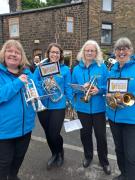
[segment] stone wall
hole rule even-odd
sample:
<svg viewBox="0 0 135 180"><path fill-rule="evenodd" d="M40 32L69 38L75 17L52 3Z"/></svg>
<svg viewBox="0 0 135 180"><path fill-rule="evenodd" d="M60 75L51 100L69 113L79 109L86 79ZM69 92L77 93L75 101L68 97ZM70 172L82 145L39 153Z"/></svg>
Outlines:
<svg viewBox="0 0 135 180"><path fill-rule="evenodd" d="M56 42L56 38L57 38L57 42L61 44L65 51L66 50L72 50L73 52L73 59L75 59L77 53L80 48L81 45L86 41L87 37L87 18L85 13L84 12L83 7L84 9L84 4L82 3L78 3L80 4L65 6L59 6L56 8L45 8L40 10L32 11L26 11L17 13L13 13L9 15L6 15L2 18L4 18L4 38L5 40L9 39L8 20L10 18L18 17L19 19L20 35L19 39L22 43L29 58L32 58L34 49L41 49L43 53L42 55L44 56L44 52L46 51L48 44L52 42ZM74 17L74 33L67 33L66 30L66 16L70 16ZM34 43L35 40L39 40L39 43Z"/></svg>
<svg viewBox="0 0 135 180"><path fill-rule="evenodd" d="M102 0L96 1L98 0L84 0L80 3L72 4L68 3L63 5L59 5L54 7L45 8L34 10L22 11L2 16L3 21L2 26L3 24L3 41L9 39L9 26L8 21L10 18L17 17L19 18L19 27L20 35L17 39L21 41L29 58L32 59L34 50L38 50L38 49L42 51L42 57L43 57L49 43L58 41L57 42L61 44L64 50L71 50L73 55L72 59L75 60L77 54L81 47L87 39L95 39L100 44L102 48L106 48L108 51L112 51L113 45L114 42L120 37L125 36L129 37L132 41L135 49L135 17L134 19L135 11L135 0L115 0L113 4L113 12L108 12L102 11ZM103 22L112 23L113 27L112 35L113 39L113 43L108 45L101 44L101 27ZM66 33L66 17L68 16L74 18L74 33ZM0 40L2 35L0 34Z"/></svg>

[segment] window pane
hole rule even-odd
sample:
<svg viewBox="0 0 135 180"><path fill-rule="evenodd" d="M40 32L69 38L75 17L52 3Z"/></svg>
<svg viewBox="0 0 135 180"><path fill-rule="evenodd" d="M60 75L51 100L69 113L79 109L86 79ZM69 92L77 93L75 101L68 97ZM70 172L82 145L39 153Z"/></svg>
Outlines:
<svg viewBox="0 0 135 180"><path fill-rule="evenodd" d="M67 17L67 32L73 33L73 17Z"/></svg>
<svg viewBox="0 0 135 180"><path fill-rule="evenodd" d="M103 5L102 10L107 11L112 11L112 0L103 0Z"/></svg>
<svg viewBox="0 0 135 180"><path fill-rule="evenodd" d="M19 37L19 19L17 18L12 18L10 19L9 20L9 36L12 37Z"/></svg>
<svg viewBox="0 0 135 180"><path fill-rule="evenodd" d="M101 39L101 43L111 44L112 36L112 25L110 24L102 24L102 28Z"/></svg>

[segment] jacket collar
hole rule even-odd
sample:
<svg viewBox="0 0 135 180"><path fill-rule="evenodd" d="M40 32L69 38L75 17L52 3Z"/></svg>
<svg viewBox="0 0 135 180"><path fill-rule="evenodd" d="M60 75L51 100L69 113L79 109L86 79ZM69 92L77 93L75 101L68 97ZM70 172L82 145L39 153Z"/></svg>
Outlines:
<svg viewBox="0 0 135 180"><path fill-rule="evenodd" d="M82 68L88 68L92 65L96 64L96 61L94 59L91 64L87 67L86 66L83 59L81 59L79 63L79 66Z"/></svg>
<svg viewBox="0 0 135 180"><path fill-rule="evenodd" d="M124 65L122 68L127 67L133 64L135 64L135 60L128 60ZM116 71L120 69L119 66L119 62L116 62L112 68L112 69Z"/></svg>
<svg viewBox="0 0 135 180"><path fill-rule="evenodd" d="M0 64L0 70L6 73L9 73L8 69L7 68L7 67L2 64ZM29 68L25 68L22 73L27 74L30 72Z"/></svg>

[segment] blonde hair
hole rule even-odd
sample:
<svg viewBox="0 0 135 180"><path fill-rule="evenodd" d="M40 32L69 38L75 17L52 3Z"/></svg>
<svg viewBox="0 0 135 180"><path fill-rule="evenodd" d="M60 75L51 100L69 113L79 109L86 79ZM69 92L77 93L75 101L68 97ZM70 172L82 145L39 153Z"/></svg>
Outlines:
<svg viewBox="0 0 135 180"><path fill-rule="evenodd" d="M5 65L5 53L6 49L12 47L12 46L17 48L21 53L21 62L19 66L20 69L22 69L27 66L30 66L30 63L28 61L25 53L23 47L19 41L15 40L7 40L4 44L0 52L0 63Z"/></svg>
<svg viewBox="0 0 135 180"><path fill-rule="evenodd" d="M77 60L80 61L81 59L85 61L84 52L85 47L88 45L94 45L96 48L96 56L95 60L99 66L103 61L103 58L101 49L97 42L94 40L89 40L85 42L77 56Z"/></svg>

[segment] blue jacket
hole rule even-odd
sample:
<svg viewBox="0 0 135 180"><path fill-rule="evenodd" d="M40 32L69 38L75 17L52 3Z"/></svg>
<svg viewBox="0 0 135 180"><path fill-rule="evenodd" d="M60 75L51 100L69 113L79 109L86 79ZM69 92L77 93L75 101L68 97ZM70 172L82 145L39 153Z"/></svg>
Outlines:
<svg viewBox="0 0 135 180"><path fill-rule="evenodd" d="M99 67L95 61L88 67L85 66L82 60L81 60L79 64L74 68L72 76L72 83L83 85L87 82L89 82L90 79L97 75L98 75L98 78L96 80L96 86L97 86L99 90L98 94L91 96L90 100L88 103L82 102L81 97L85 96L84 95L84 93L80 91L74 91L74 94L76 94L75 109L80 112L91 114L103 112L105 112L105 96L103 96L106 92L106 85L107 81L108 71L105 65L103 64L102 63Z"/></svg>
<svg viewBox="0 0 135 180"><path fill-rule="evenodd" d="M7 139L19 137L24 135L27 133L31 132L34 126L35 113L33 109L31 104L26 105L26 102L24 98L24 91L23 93L24 84L19 78L8 72L7 68L4 65L0 64L0 139ZM27 69L23 71L26 74L30 77L32 76L31 72Z"/></svg>
<svg viewBox="0 0 135 180"><path fill-rule="evenodd" d="M66 108L66 102L67 100L70 101L72 100L72 90L70 86L69 87L69 83L71 83L71 74L68 66L64 65L65 64L60 64L60 74L53 75L54 78L56 82L60 88L62 92L63 96L58 102L52 102L49 97L44 99L42 99L42 102L44 106L48 109L61 109ZM34 73L34 79L40 96L42 96L46 94L46 93L43 89L43 77L41 77L39 68L38 66Z"/></svg>
<svg viewBox="0 0 135 180"><path fill-rule="evenodd" d="M110 72L109 77L116 78L120 78L118 77L125 78L129 78L128 92L133 94L135 97L135 60L129 60L120 70L119 65L118 61L112 68ZM132 106L126 106L123 108L119 108L119 107L114 110L107 106L107 114L108 118L114 122L119 123L135 124L135 104Z"/></svg>

